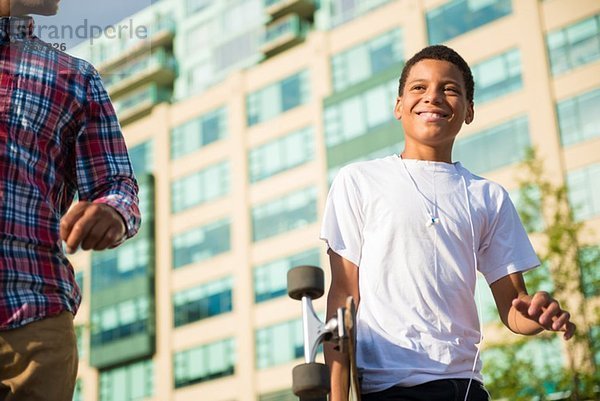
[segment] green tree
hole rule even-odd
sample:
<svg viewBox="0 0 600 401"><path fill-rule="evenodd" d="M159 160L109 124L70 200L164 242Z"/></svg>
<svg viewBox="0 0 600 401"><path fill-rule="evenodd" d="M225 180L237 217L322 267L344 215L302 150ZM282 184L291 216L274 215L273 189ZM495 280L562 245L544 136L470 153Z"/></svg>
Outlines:
<svg viewBox="0 0 600 401"><path fill-rule="evenodd" d="M488 358L484 372L488 378L487 386L495 398L507 398L511 400L545 400L551 392L564 391L565 399L574 400L599 399L598 386L600 379L594 357L596 343L592 339L592 326L600 321L600 310L590 310L585 296L600 295L600 252L598 246L583 242L586 232L585 224L575 218L574 210L569 203L567 187L560 179L552 181L546 177L543 163L534 149L529 149L520 169L522 176L518 178L520 191L517 207L525 228L539 238L543 244L538 254L543 265L548 268L551 284L549 290L571 314L577 326L576 336L566 343L567 366L556 369L551 366L540 367L536 365L524 350L530 338L524 338L516 344L495 347L486 353L496 354L496 358ZM549 280L543 274L543 268L526 275L527 286L534 292Z"/></svg>

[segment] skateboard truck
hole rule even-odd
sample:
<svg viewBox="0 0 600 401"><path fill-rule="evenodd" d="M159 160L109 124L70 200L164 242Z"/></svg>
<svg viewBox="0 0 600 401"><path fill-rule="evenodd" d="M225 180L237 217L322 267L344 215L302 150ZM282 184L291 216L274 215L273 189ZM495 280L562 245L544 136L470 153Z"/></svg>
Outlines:
<svg viewBox="0 0 600 401"><path fill-rule="evenodd" d="M324 275L323 270L315 266L298 266L288 271L287 277L288 287L288 294L291 298L302 301L303 321L304 355L305 363L293 368L293 380L292 391L303 400L324 400L330 390L330 375L328 367L323 364L315 362L318 349L321 343L327 341L335 343L335 348L343 352L345 350L348 337L345 327L345 307L338 308L336 315L324 323L317 315L312 304L312 300L320 298L324 293Z"/></svg>

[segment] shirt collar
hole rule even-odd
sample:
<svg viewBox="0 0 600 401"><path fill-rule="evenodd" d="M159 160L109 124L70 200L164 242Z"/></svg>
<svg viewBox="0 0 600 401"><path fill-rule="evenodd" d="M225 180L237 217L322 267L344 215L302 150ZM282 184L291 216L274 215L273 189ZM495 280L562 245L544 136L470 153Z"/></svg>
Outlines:
<svg viewBox="0 0 600 401"><path fill-rule="evenodd" d="M32 17L26 16L22 17L0 17L0 44L2 43L20 41L31 38L33 37L34 27L34 21Z"/></svg>

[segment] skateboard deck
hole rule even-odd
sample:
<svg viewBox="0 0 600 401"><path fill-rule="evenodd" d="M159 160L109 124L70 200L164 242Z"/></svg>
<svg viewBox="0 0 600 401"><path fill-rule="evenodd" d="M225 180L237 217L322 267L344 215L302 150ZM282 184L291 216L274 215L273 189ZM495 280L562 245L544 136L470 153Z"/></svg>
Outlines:
<svg viewBox="0 0 600 401"><path fill-rule="evenodd" d="M349 296L346 300L344 321L345 331L347 334L347 349L349 372L349 388L348 401L361 401L360 386L356 361L356 308L354 300L352 296Z"/></svg>

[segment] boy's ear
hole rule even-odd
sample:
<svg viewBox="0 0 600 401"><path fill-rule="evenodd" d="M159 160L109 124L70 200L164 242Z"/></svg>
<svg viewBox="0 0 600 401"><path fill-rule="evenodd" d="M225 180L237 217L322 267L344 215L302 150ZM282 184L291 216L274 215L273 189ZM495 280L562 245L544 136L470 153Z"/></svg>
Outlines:
<svg viewBox="0 0 600 401"><path fill-rule="evenodd" d="M396 102L394 109L394 115L397 120L401 120L402 114L402 97L397 97Z"/></svg>
<svg viewBox="0 0 600 401"><path fill-rule="evenodd" d="M468 106L466 115L465 119L465 123L468 124L470 124L474 119L474 106L473 102L470 102L469 106Z"/></svg>

